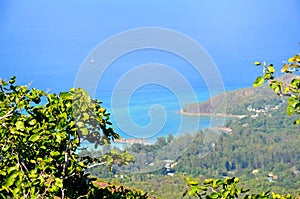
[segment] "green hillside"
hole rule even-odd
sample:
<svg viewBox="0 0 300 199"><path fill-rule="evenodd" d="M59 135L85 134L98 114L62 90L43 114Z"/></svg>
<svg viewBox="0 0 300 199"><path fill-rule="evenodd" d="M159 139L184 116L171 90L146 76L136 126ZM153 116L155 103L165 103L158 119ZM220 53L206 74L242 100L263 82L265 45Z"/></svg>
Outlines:
<svg viewBox="0 0 300 199"><path fill-rule="evenodd" d="M256 110L269 109L275 110L275 109L279 108L286 99L278 96L270 89L268 85L263 85L265 86L254 88L244 88L240 89L219 94L211 98L204 102L192 104L190 104L183 108L183 111L189 113L219 114L229 114L246 115L253 114L249 112ZM286 82L290 81L294 75L286 75L279 78L280 81Z"/></svg>

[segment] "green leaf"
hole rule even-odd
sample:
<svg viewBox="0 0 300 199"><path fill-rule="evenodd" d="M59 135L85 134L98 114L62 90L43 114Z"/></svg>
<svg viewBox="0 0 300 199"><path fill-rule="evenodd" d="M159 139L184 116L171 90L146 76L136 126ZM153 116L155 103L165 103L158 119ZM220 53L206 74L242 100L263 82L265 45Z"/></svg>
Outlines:
<svg viewBox="0 0 300 199"><path fill-rule="evenodd" d="M214 191L211 195L210 193L210 197L214 199L219 197L219 194L215 192Z"/></svg>
<svg viewBox="0 0 300 199"><path fill-rule="evenodd" d="M79 128L85 127L84 126L84 122L78 122L76 123Z"/></svg>
<svg viewBox="0 0 300 199"><path fill-rule="evenodd" d="M223 180L220 180L220 179L216 181L216 184L219 186L223 184Z"/></svg>
<svg viewBox="0 0 300 199"><path fill-rule="evenodd" d="M82 128L80 129L83 136L89 135L88 134L88 129L86 128Z"/></svg>
<svg viewBox="0 0 300 199"><path fill-rule="evenodd" d="M256 62L253 63L257 66L261 65L261 62L256 61Z"/></svg>
<svg viewBox="0 0 300 199"><path fill-rule="evenodd" d="M83 113L83 120L88 120L89 118L89 114L85 113Z"/></svg>
<svg viewBox="0 0 300 199"><path fill-rule="evenodd" d="M264 82L264 78L260 76L259 77L258 76L253 84L253 87L257 87L261 86Z"/></svg>
<svg viewBox="0 0 300 199"><path fill-rule="evenodd" d="M29 121L29 124L33 126L34 125L35 125L37 121L35 120L37 119L33 119Z"/></svg>
<svg viewBox="0 0 300 199"><path fill-rule="evenodd" d="M44 160L45 163L49 163L53 161L53 158L49 157L45 159Z"/></svg>
<svg viewBox="0 0 300 199"><path fill-rule="evenodd" d="M197 191L197 187L192 187L190 191L189 192L190 197L191 196L195 196Z"/></svg>
<svg viewBox="0 0 300 199"><path fill-rule="evenodd" d="M9 187L13 184L16 178L19 174L19 171L15 170L11 172L8 176L5 182L4 186Z"/></svg>
<svg viewBox="0 0 300 199"><path fill-rule="evenodd" d="M191 181L188 182L189 184L193 186L197 186L199 183L199 182L191 180Z"/></svg>
<svg viewBox="0 0 300 199"><path fill-rule="evenodd" d="M59 156L60 154L60 152L56 151L52 151L51 150L50 155L54 157L56 156Z"/></svg>
<svg viewBox="0 0 300 199"><path fill-rule="evenodd" d="M287 115L291 116L292 115L296 112L295 111L294 107L290 106L288 106L286 110Z"/></svg>
<svg viewBox="0 0 300 199"><path fill-rule="evenodd" d="M226 190L222 195L223 197L221 198L227 198L227 197L230 193L230 191Z"/></svg>
<svg viewBox="0 0 300 199"><path fill-rule="evenodd" d="M61 143L61 141L62 139L60 134L58 133L56 133L55 136L56 137L56 141L57 143Z"/></svg>
<svg viewBox="0 0 300 199"><path fill-rule="evenodd" d="M300 80L298 79L294 79L291 81L291 85L294 87L299 89L300 87Z"/></svg>
<svg viewBox="0 0 300 199"><path fill-rule="evenodd" d="M58 186L54 185L51 186L51 188L50 186L48 190L51 192L58 192L59 188Z"/></svg>
<svg viewBox="0 0 300 199"><path fill-rule="evenodd" d="M296 120L295 120L293 124L295 125L299 125L300 123L300 119Z"/></svg>
<svg viewBox="0 0 300 199"><path fill-rule="evenodd" d="M211 184L213 180L211 179L205 179L203 182L204 185Z"/></svg>
<svg viewBox="0 0 300 199"><path fill-rule="evenodd" d="M279 85L275 87L274 90L275 93L279 93L281 90L281 89L280 85Z"/></svg>
<svg viewBox="0 0 300 199"><path fill-rule="evenodd" d="M8 175L9 174L14 171L18 169L18 167L16 166L12 167L9 167L7 170Z"/></svg>
<svg viewBox="0 0 300 199"><path fill-rule="evenodd" d="M274 65L269 65L268 67L268 71L272 73L276 71L275 70L273 66Z"/></svg>
<svg viewBox="0 0 300 199"><path fill-rule="evenodd" d="M10 80L9 81L10 84L14 84L15 82L16 76L12 76Z"/></svg>
<svg viewBox="0 0 300 199"><path fill-rule="evenodd" d="M7 173L2 170L0 170L0 175L5 176L6 174Z"/></svg>
<svg viewBox="0 0 300 199"><path fill-rule="evenodd" d="M239 182L239 178L235 177L234 178L234 183L238 183Z"/></svg>
<svg viewBox="0 0 300 199"><path fill-rule="evenodd" d="M289 70L289 66L290 65L286 64L282 67L281 72L283 73L287 73Z"/></svg>
<svg viewBox="0 0 300 199"><path fill-rule="evenodd" d="M241 191L241 193L245 193L250 191L250 189L246 189L242 188Z"/></svg>
<svg viewBox="0 0 300 199"><path fill-rule="evenodd" d="M273 78L272 77L271 73L268 71L264 74L264 78L263 76L264 80L266 80Z"/></svg>
<svg viewBox="0 0 300 199"><path fill-rule="evenodd" d="M288 62L295 62L296 60L296 58L294 57L292 57L288 59Z"/></svg>
<svg viewBox="0 0 300 199"><path fill-rule="evenodd" d="M219 187L219 185L217 185L217 180L213 180L212 188L213 187L215 189Z"/></svg>
<svg viewBox="0 0 300 199"><path fill-rule="evenodd" d="M299 102L297 101L299 100L294 97L290 97L288 100L288 101L289 106L293 107L294 109Z"/></svg>
<svg viewBox="0 0 300 199"><path fill-rule="evenodd" d="M30 136L29 141L34 142L36 142L40 137L40 135L38 134L34 134Z"/></svg>
<svg viewBox="0 0 300 199"><path fill-rule="evenodd" d="M198 188L204 191L207 191L207 187L203 186L199 186Z"/></svg>
<svg viewBox="0 0 300 199"><path fill-rule="evenodd" d="M62 179L58 178L55 178L55 185L60 188L64 187L63 186L63 182Z"/></svg>
<svg viewBox="0 0 300 199"><path fill-rule="evenodd" d="M15 125L16 125L17 130L25 131L23 130L25 129L24 122L23 121L17 121Z"/></svg>
<svg viewBox="0 0 300 199"><path fill-rule="evenodd" d="M83 163L85 162L78 162L78 165L82 167L86 167L87 166Z"/></svg>
<svg viewBox="0 0 300 199"><path fill-rule="evenodd" d="M289 92L290 88L289 87L285 87L283 93L285 94Z"/></svg>

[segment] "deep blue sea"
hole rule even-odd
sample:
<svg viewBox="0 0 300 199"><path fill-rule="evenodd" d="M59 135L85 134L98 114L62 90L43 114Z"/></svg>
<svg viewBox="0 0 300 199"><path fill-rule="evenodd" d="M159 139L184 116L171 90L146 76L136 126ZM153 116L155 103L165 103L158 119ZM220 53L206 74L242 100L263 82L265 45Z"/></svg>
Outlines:
<svg viewBox="0 0 300 199"><path fill-rule="evenodd" d="M110 113L112 113L112 120L115 130L124 138L146 138L148 142L153 142L157 137L171 134L175 136L186 133L193 133L201 129L219 126L224 124L224 118L186 116L179 114L180 109L189 104L198 102L202 102L217 94L233 88L226 88L220 74L213 74L217 77L210 78L216 81L221 81L208 86L206 82L209 78L205 77L195 69L195 67L182 58L171 53L153 49L143 49L122 56L109 65L104 74L100 77L95 94L95 97L101 100ZM158 67L153 70L149 69L158 62ZM131 73L137 68L137 75ZM168 66L170 70L164 70L164 66ZM149 64L143 68L144 63ZM211 70L209 68L204 70Z"/></svg>
<svg viewBox="0 0 300 199"><path fill-rule="evenodd" d="M111 61L106 71L99 77L94 90L84 86L92 96L101 100L112 116L113 128L124 137L146 138L153 141L157 136L165 136L169 134L177 135L188 132L192 133L200 129L221 125L225 122L221 118L183 116L177 113L181 108L190 103L205 101L210 97L225 90L231 90L250 86L257 75L261 74L262 70L252 65L254 61L266 61L271 62L278 67L282 66L282 61L299 52L300 14L299 10L300 4L298 0L284 1L261 0L234 1L229 4L221 0L216 1L195 0L187 2L183 1L152 1L147 3L142 1L133 1L129 2L117 1L110 2L93 0L88 2L78 1L16 1L0 1L0 77L7 79L16 74L18 83L25 84L32 81L32 86L45 90L49 89L57 93L68 89L74 86L79 74L83 62L98 45L110 38L125 31L146 27L153 27L164 28L177 31L197 42L211 58L218 69L218 73L201 74L197 72L191 63L179 56L169 51L147 48L138 50L134 50ZM136 75L134 69L142 68L144 64L155 65L159 64L160 69L149 71L145 69L143 75ZM139 38L116 43L119 48L136 43ZM112 48L108 46L103 53L113 53L117 47ZM185 49L184 43L173 46L179 49ZM207 79L216 80L215 84L207 85ZM87 83L95 71L91 71L86 77ZM91 63L99 63L97 58L89 58ZM203 65L205 71L212 71L207 65ZM162 43L169 38L161 37ZM158 80L165 80L164 84ZM191 55L196 52L190 51ZM166 68L171 69L166 72Z"/></svg>

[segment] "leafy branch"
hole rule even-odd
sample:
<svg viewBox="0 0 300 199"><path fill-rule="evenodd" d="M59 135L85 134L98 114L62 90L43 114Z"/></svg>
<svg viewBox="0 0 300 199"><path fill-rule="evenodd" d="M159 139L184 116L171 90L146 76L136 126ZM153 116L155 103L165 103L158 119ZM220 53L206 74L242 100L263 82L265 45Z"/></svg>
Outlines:
<svg viewBox="0 0 300 199"><path fill-rule="evenodd" d="M289 194L285 195L275 193L267 192L249 194L250 189L238 187L239 179L235 177L230 178L220 179L204 179L201 183L188 177L187 179L188 190L184 191L183 197L187 196L187 195L196 197L202 199L202 198L211 199L232 199L236 198L251 199L270 199L268 198L277 199L289 199L293 198Z"/></svg>
<svg viewBox="0 0 300 199"><path fill-rule="evenodd" d="M0 140L1 150L0 173L0 198L53 198L86 198L95 193L95 188L91 183L93 180L85 170L92 164L96 166L106 163L108 165L115 164L120 166L124 164L128 164L134 160L133 156L126 152L112 151L99 158L94 159L90 158L85 159L81 159L78 154L78 150L81 144L84 140L97 147L104 144L109 144L111 140L121 138L118 134L114 132L111 126L109 115L98 100L91 99L87 92L80 88L72 88L67 92L62 92L58 94L45 92L28 86L23 86L15 85L16 76L14 76L8 81L0 80ZM97 190L97 194L101 192Z"/></svg>
<svg viewBox="0 0 300 199"><path fill-rule="evenodd" d="M263 76L258 76L253 84L254 87L258 87L262 85L267 81L270 87L277 95L282 96L288 97L288 105L286 111L287 115L291 116L292 115L300 115L300 79L299 75L300 67L300 55L296 55L290 58L289 58L287 62L282 66L281 73L289 75L290 82L285 81L285 82L277 80L274 75L275 69L273 65L271 64L267 66L266 62L260 63L262 62L255 62L254 64L257 66L263 66ZM300 124L300 118L296 120L295 119L294 124L296 125Z"/></svg>

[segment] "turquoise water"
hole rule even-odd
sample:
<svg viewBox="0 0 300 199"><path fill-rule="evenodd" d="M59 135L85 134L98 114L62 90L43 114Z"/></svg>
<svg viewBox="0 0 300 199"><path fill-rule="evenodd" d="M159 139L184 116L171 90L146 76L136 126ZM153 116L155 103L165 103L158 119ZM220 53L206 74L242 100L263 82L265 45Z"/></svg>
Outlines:
<svg viewBox="0 0 300 199"><path fill-rule="evenodd" d="M172 92L166 88L151 85L151 89L146 87L137 90L132 94L127 107L112 106L111 99L112 101L112 96L109 91L105 94L97 97L102 99L103 105L112 115L112 121L115 131L120 134L124 138L146 138L148 142L153 142L157 137L166 136L169 134L176 136L186 133L193 133L199 130L222 125L224 124L224 118L205 116L186 116L179 114L180 109L184 107L185 105L199 101L204 101L210 97L209 89L205 88L196 88L194 93L187 93L185 89L179 89ZM220 89L214 89L214 93L221 92ZM119 100L127 100L125 99L116 99ZM179 96L185 96L182 98ZM195 95L197 101L195 101Z"/></svg>

